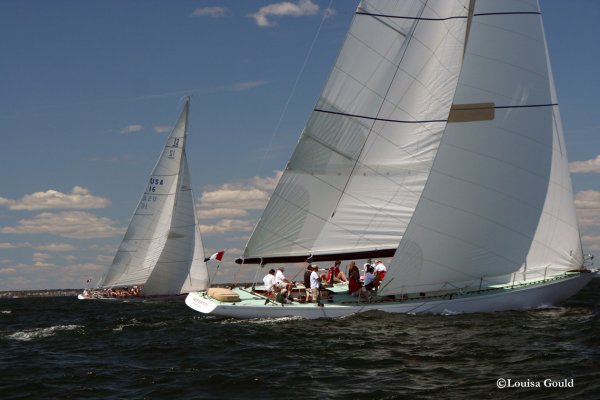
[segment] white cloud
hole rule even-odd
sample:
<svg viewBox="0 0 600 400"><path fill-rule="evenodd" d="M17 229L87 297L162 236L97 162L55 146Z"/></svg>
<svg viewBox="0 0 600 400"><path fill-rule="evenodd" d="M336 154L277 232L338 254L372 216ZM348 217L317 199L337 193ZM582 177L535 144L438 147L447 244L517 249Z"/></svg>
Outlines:
<svg viewBox="0 0 600 400"><path fill-rule="evenodd" d="M33 247L37 251L61 252L74 251L76 250L76 247L70 244L64 243L48 243L50 244L41 245L37 245Z"/></svg>
<svg viewBox="0 0 600 400"><path fill-rule="evenodd" d="M41 253L37 252L32 255L33 266L38 267L51 267L56 265L47 262L47 260L51 260L52 256L46 253Z"/></svg>
<svg viewBox="0 0 600 400"><path fill-rule="evenodd" d="M269 193L259 189L253 188L241 188L229 187L225 185L214 191L208 192L204 192L201 197L200 202L203 208L227 208L250 209L259 209L264 208L268 200Z"/></svg>
<svg viewBox="0 0 600 400"><path fill-rule="evenodd" d="M256 176L240 183L229 183L212 190L205 190L202 194L198 203L197 214L201 224L201 231L203 235L220 235L232 232L249 232L253 230L256 222L253 216L250 216L249 210L260 210L264 209L273 190L282 174L282 171L276 171L274 175L269 177L260 177ZM217 220L213 225L205 222L211 219Z"/></svg>
<svg viewBox="0 0 600 400"><path fill-rule="evenodd" d="M200 230L202 235L218 235L233 232L249 231L253 230L256 221L250 220L243 220L227 219L223 219L214 224L210 225L200 225Z"/></svg>
<svg viewBox="0 0 600 400"><path fill-rule="evenodd" d="M166 133L170 132L172 130L172 126L156 126L153 128L155 132L159 134Z"/></svg>
<svg viewBox="0 0 600 400"><path fill-rule="evenodd" d="M15 200L0 198L0 205L6 206L12 210L31 210L54 209L81 209L104 208L110 205L110 200L106 198L91 195L87 189L79 186L75 186L70 194L66 194L55 190L50 189L45 192L36 192L22 197L21 199Z"/></svg>
<svg viewBox="0 0 600 400"><path fill-rule="evenodd" d="M583 229L588 229L594 227L600 227L600 192L593 190L585 190L577 193L575 197L575 202L579 226Z"/></svg>
<svg viewBox="0 0 600 400"><path fill-rule="evenodd" d="M197 211L198 219L202 221L208 219L224 218L225 217L229 218L236 217L244 217L248 215L248 213L246 210L234 208L212 208L210 209L202 209Z"/></svg>
<svg viewBox="0 0 600 400"><path fill-rule="evenodd" d="M310 0L299 0L298 3L294 3L287 1L271 4L260 8L256 13L250 14L248 16L253 18L258 26L263 27L272 27L278 24L268 18L272 16L294 16L298 17L301 16L314 15L319 12L319 6Z"/></svg>
<svg viewBox="0 0 600 400"><path fill-rule="evenodd" d="M14 268L4 268L0 269L0 275L4 274L9 275L15 274L18 271Z"/></svg>
<svg viewBox="0 0 600 400"><path fill-rule="evenodd" d="M323 12L323 14L325 18L329 18L335 15L336 15L336 11L334 9L330 8L326 8Z"/></svg>
<svg viewBox="0 0 600 400"><path fill-rule="evenodd" d="M569 163L569 168L571 173L600 173L600 154L595 159L583 161L577 161Z"/></svg>
<svg viewBox="0 0 600 400"><path fill-rule="evenodd" d="M143 130L145 128L141 125L137 124L133 124L121 129L120 133L124 134L138 132Z"/></svg>
<svg viewBox="0 0 600 400"><path fill-rule="evenodd" d="M229 89L236 92L248 90L267 84L270 81L262 80L258 80L254 81L251 81L235 83L230 86Z"/></svg>
<svg viewBox="0 0 600 400"><path fill-rule="evenodd" d="M194 17L198 17L209 16L214 18L221 17L227 14L228 9L221 7L214 6L212 7L207 7L197 8L192 12L190 16Z"/></svg>
<svg viewBox="0 0 600 400"><path fill-rule="evenodd" d="M96 259L99 262L106 263L110 263L113 261L114 257L115 256L102 255L98 255L97 254Z"/></svg>
<svg viewBox="0 0 600 400"><path fill-rule="evenodd" d="M0 249L12 249L23 248L27 248L31 247L31 244L27 242L21 243L14 243L2 242L4 243L0 243Z"/></svg>
<svg viewBox="0 0 600 400"><path fill-rule="evenodd" d="M90 213L82 211L65 211L57 213L45 212L30 218L20 220L16 226L12 227L4 227L0 228L0 233L11 234L51 234L73 239L88 239L108 237L124 233L124 229L115 226L117 222L107 218L102 218Z"/></svg>
<svg viewBox="0 0 600 400"><path fill-rule="evenodd" d="M586 235L582 236L583 247L585 252L600 252L600 235Z"/></svg>

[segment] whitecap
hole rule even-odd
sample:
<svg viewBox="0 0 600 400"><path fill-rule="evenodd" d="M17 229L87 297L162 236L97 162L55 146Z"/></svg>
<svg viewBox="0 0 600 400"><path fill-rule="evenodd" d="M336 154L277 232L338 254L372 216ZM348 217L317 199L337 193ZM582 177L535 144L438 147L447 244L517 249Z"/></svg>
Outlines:
<svg viewBox="0 0 600 400"><path fill-rule="evenodd" d="M21 341L30 341L43 338L49 337L57 334L64 331L71 331L80 328L84 327L80 325L59 325L45 328L38 328L30 330L22 331L18 331L14 333L6 336L7 338Z"/></svg>

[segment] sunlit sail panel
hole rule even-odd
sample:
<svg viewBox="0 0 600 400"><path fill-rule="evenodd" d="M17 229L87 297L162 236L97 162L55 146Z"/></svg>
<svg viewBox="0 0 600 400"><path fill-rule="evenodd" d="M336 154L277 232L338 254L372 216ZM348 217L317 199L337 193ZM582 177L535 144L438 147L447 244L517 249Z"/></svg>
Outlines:
<svg viewBox="0 0 600 400"><path fill-rule="evenodd" d="M460 77L453 104L466 110L459 116L451 111L447 127L420 201L390 267L390 280L383 293L415 292L511 281L514 272L524 267L539 270L551 265L565 265L564 251L559 249L560 257L552 248L572 247L574 251L579 240L572 205L567 205L570 194L570 183L567 173L558 170L566 165L566 153L563 146L557 106L537 1L505 1L477 0L475 6ZM567 206L566 221L561 221L559 203ZM548 228L563 231L556 237L547 234Z"/></svg>
<svg viewBox="0 0 600 400"><path fill-rule="evenodd" d="M244 258L281 257L314 254L339 254L388 249L392 252L397 246L421 193L441 137L458 78L467 22L468 2L429 1L385 2L363 1L359 6L333 70L301 136L295 151L246 248Z"/></svg>

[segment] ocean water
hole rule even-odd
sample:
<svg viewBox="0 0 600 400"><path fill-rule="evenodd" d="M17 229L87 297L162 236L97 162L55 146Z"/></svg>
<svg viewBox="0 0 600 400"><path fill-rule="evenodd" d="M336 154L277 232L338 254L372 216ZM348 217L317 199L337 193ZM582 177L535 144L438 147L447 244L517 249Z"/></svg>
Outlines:
<svg viewBox="0 0 600 400"><path fill-rule="evenodd" d="M274 319L238 320L202 315L191 310L181 301L141 302L110 302L80 301L74 298L0 299L0 399L425 399L504 398L527 399L600 399L600 279L596 279L579 294L559 307L521 312L451 315L396 315L374 312L333 320Z"/></svg>

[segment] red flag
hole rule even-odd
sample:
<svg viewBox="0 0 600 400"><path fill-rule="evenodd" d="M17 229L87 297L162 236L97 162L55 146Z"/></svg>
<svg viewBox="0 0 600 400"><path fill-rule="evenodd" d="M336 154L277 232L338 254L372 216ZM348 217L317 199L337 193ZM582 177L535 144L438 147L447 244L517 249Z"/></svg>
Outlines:
<svg viewBox="0 0 600 400"><path fill-rule="evenodd" d="M221 261L225 251L220 251L218 252L213 254L209 257L205 258L204 261L206 262L210 260L216 260Z"/></svg>

